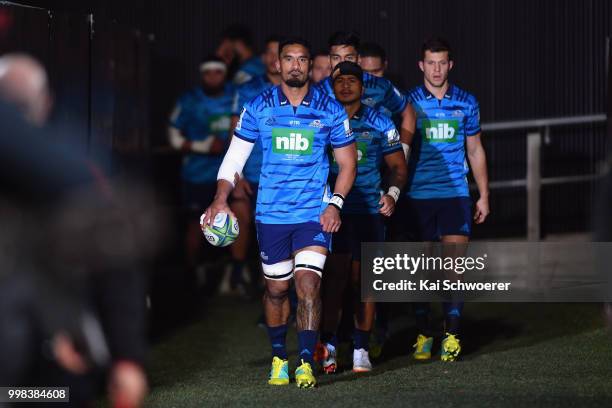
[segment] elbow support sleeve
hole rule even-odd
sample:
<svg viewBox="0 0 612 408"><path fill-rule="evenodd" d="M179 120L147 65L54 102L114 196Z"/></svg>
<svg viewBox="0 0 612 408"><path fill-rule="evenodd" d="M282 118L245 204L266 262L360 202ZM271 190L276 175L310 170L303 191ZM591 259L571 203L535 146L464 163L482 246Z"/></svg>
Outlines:
<svg viewBox="0 0 612 408"><path fill-rule="evenodd" d="M235 175L237 174L241 176L243 168L254 146L254 143L246 141L237 137L233 137L227 153L225 155L217 176L217 180L225 180L229 182L234 186L235 184Z"/></svg>

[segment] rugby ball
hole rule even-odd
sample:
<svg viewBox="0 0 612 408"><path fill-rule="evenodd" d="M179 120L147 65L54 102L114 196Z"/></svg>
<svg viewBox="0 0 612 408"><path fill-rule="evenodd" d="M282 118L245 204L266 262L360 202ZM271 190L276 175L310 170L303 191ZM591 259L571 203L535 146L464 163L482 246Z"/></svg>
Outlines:
<svg viewBox="0 0 612 408"><path fill-rule="evenodd" d="M219 247L224 247L233 243L237 238L239 234L239 226L236 218L224 212L217 213L211 225L204 225L204 213L200 219L200 225L205 238L211 245Z"/></svg>

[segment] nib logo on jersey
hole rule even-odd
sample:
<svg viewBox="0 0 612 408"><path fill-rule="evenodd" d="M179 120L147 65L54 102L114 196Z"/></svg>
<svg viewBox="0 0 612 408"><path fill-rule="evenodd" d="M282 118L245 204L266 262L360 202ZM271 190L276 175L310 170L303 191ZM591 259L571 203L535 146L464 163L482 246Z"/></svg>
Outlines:
<svg viewBox="0 0 612 408"><path fill-rule="evenodd" d="M274 128L272 131L272 138L273 152L276 153L290 155L308 155L312 154L312 148L314 136L314 132L312 130L304 129L282 128Z"/></svg>
<svg viewBox="0 0 612 408"><path fill-rule="evenodd" d="M431 143L447 142L449 143L457 141L458 130L459 128L457 120L424 120L421 127L424 141Z"/></svg>

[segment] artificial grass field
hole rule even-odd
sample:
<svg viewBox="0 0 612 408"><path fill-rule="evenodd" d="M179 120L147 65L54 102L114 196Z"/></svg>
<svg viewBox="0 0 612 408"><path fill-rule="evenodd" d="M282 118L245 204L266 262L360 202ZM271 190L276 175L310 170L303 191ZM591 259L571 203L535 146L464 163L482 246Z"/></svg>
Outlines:
<svg viewBox="0 0 612 408"><path fill-rule="evenodd" d="M314 389L298 389L293 381L289 386L273 387L266 384L271 359L265 330L254 325L261 311L260 303L245 303L233 298L216 298L201 313L201 320L181 328L159 340L153 348L149 373L151 390L145 406L154 407L257 406L293 406L314 407L343 406L476 407L587 406L612 407L612 338L610 331L604 327L600 304L466 304L462 341L463 351L461 362L441 363L437 354L430 362L416 363L409 357L416 334L407 305L398 305L391 327L392 335L379 361L373 361L374 371L364 375L352 374L350 362L342 368L347 370L332 376L318 375L318 386ZM291 376L295 370L296 336L293 328L288 339ZM436 338L434 352L439 348L440 339Z"/></svg>

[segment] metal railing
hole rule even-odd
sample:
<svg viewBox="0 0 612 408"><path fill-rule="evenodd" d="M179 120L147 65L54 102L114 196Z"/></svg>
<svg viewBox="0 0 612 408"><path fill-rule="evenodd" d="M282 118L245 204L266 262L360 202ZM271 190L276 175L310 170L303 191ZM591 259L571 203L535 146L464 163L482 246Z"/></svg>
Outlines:
<svg viewBox="0 0 612 408"><path fill-rule="evenodd" d="M483 123L481 127L483 132L489 132L524 129L530 129L526 136L527 140L526 154L527 158L526 178L490 182L489 189L497 189L517 187L526 187L527 199L527 240L532 241L539 241L541 234L541 221L540 217L541 201L541 190L543 185L559 184L592 181L598 178L601 174L593 174L542 178L541 169L541 153L543 136L546 141L550 140L552 127L561 126L599 123L608 121L606 114L595 114L591 115L568 117L488 123ZM540 128L538 131L531 130Z"/></svg>

